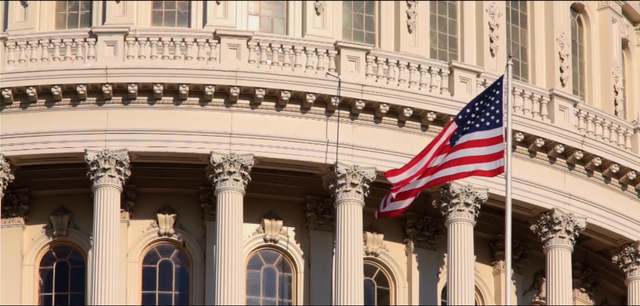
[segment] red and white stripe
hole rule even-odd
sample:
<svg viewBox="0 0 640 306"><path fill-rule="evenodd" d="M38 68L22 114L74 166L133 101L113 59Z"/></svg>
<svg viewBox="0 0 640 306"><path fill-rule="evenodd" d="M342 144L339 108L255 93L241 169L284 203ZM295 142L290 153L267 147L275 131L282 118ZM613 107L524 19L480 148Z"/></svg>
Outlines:
<svg viewBox="0 0 640 306"><path fill-rule="evenodd" d="M475 132L463 135L452 148L449 141L459 127L453 119L438 136L421 152L402 168L389 170L384 174L391 183L391 191L383 200L380 207L376 213L376 218L390 218L395 217L406 211L417 196L424 190L438 185L472 176L487 177L494 177L504 172L504 156L505 152L504 135L504 130L502 126L489 130Z"/></svg>

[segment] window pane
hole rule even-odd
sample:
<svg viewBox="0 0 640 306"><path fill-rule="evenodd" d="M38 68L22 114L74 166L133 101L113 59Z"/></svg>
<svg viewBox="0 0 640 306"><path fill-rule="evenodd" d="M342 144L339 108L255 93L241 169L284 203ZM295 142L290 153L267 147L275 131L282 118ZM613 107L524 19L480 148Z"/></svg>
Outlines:
<svg viewBox="0 0 640 306"><path fill-rule="evenodd" d="M174 281L173 274L174 270L173 263L167 260L164 260L159 263L158 268L158 291L173 291Z"/></svg>
<svg viewBox="0 0 640 306"><path fill-rule="evenodd" d="M69 305L86 305L85 296L84 294L71 294L70 301Z"/></svg>
<svg viewBox="0 0 640 306"><path fill-rule="evenodd" d="M247 295L253 297L260 297L261 295L261 285L260 281L261 279L260 277L261 273L257 271L248 271L247 274Z"/></svg>
<svg viewBox="0 0 640 306"><path fill-rule="evenodd" d="M154 293L143 293L142 296L142 305L156 305L156 294Z"/></svg>
<svg viewBox="0 0 640 306"><path fill-rule="evenodd" d="M276 34L286 34L286 1L249 1L248 18L248 27L250 30Z"/></svg>
<svg viewBox="0 0 640 306"><path fill-rule="evenodd" d="M177 27L189 27L190 13L189 1L152 1L152 10L151 12L152 26Z"/></svg>
<svg viewBox="0 0 640 306"><path fill-rule="evenodd" d="M85 290L85 286L86 270L84 266L80 267L75 267L71 268L71 292L84 292Z"/></svg>
<svg viewBox="0 0 640 306"><path fill-rule="evenodd" d="M375 273L377 272L378 268L370 264L365 264L364 267L364 276L366 277L370 277L370 278L374 277Z"/></svg>
<svg viewBox="0 0 640 306"><path fill-rule="evenodd" d="M54 304L57 305L65 305L69 304L69 295L67 294L56 294L54 298Z"/></svg>
<svg viewBox="0 0 640 306"><path fill-rule="evenodd" d="M143 267L142 272L142 290L145 291L155 291L157 282L156 281L157 273L157 269L154 265L153 267Z"/></svg>
<svg viewBox="0 0 640 306"><path fill-rule="evenodd" d="M261 305L261 299L259 298L248 298L246 299L247 305Z"/></svg>
<svg viewBox="0 0 640 306"><path fill-rule="evenodd" d="M264 297L271 298L276 298L277 288L276 289L277 279L277 272L275 268L271 267L265 267L262 272L262 282L263 288L262 293Z"/></svg>
<svg viewBox="0 0 640 306"><path fill-rule="evenodd" d="M39 299L39 305L53 305L53 296L51 295L41 295Z"/></svg>
<svg viewBox="0 0 640 306"><path fill-rule="evenodd" d="M189 293L181 293L176 296L176 305L190 305L190 300Z"/></svg>
<svg viewBox="0 0 640 306"><path fill-rule="evenodd" d="M70 268L68 263L65 259L65 261L60 261L56 263L55 270L55 292L68 292L69 288L69 276Z"/></svg>
<svg viewBox="0 0 640 306"><path fill-rule="evenodd" d="M375 302L375 297L376 285L374 281L368 278L367 277L364 281L364 305L376 305Z"/></svg>
<svg viewBox="0 0 640 306"><path fill-rule="evenodd" d="M188 267L179 267L181 268L176 268L175 292L189 292L190 276Z"/></svg>
<svg viewBox="0 0 640 306"><path fill-rule="evenodd" d="M171 293L159 293L158 296L158 305L173 305L173 294Z"/></svg>
<svg viewBox="0 0 640 306"><path fill-rule="evenodd" d="M53 268L48 268L42 269L41 267L40 272L40 293L53 293L53 280L54 276L53 272Z"/></svg>
<svg viewBox="0 0 640 306"><path fill-rule="evenodd" d="M377 292L376 304L379 305L390 305L390 293L389 289L381 289L379 286Z"/></svg>

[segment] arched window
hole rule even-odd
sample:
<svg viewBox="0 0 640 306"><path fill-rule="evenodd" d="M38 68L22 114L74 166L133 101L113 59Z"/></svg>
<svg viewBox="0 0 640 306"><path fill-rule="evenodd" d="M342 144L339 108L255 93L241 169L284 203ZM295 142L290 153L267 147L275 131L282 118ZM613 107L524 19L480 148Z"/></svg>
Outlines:
<svg viewBox="0 0 640 306"><path fill-rule="evenodd" d="M263 249L254 253L250 256L247 264L246 285L246 301L247 305L292 305L294 299L293 294L295 287L293 265L285 255L278 251L271 249Z"/></svg>
<svg viewBox="0 0 640 306"><path fill-rule="evenodd" d="M343 13L342 22L342 36L344 40L374 45L376 42L376 1L342 1L342 9Z"/></svg>
<svg viewBox="0 0 640 306"><path fill-rule="evenodd" d="M86 261L84 253L75 246L63 244L51 246L44 255L40 261L39 268L39 305L85 305L86 271Z"/></svg>
<svg viewBox="0 0 640 306"><path fill-rule="evenodd" d="M153 246L149 249L143 259L142 266L142 305L190 305L191 274L191 261L189 256L186 251L172 243L162 243Z"/></svg>
<svg viewBox="0 0 640 306"><path fill-rule="evenodd" d="M527 1L506 1L507 38L507 54L513 54L513 75L514 79L526 82L528 82L529 78L528 25L528 12Z"/></svg>
<svg viewBox="0 0 640 306"><path fill-rule="evenodd" d="M445 285L441 292L441 305L444 306L448 305L448 295L447 286ZM478 297L476 293L475 305L477 306L479 304L478 301Z"/></svg>
<svg viewBox="0 0 640 306"><path fill-rule="evenodd" d="M58 30L68 29L87 28L91 27L91 21L92 1L55 1L55 29Z"/></svg>
<svg viewBox="0 0 640 306"><path fill-rule="evenodd" d="M392 289L389 276L381 266L371 261L364 261L364 305L392 305Z"/></svg>
<svg viewBox="0 0 640 306"><path fill-rule="evenodd" d="M434 59L445 61L454 60L458 60L459 49L458 44L458 1L430 1L430 57Z"/></svg>
<svg viewBox="0 0 640 306"><path fill-rule="evenodd" d="M585 34L584 21L580 13L573 8L570 9L571 15L571 30L572 52L571 56L572 60L572 70L573 90L573 94L581 97L586 101L586 69L585 65L586 59L585 47L586 43Z"/></svg>
<svg viewBox="0 0 640 306"><path fill-rule="evenodd" d="M277 34L286 34L286 15L287 9L286 5L287 1L248 1L248 30Z"/></svg>
<svg viewBox="0 0 640 306"><path fill-rule="evenodd" d="M151 1L152 3L151 22L152 26L163 27L189 27L190 17L190 1Z"/></svg>

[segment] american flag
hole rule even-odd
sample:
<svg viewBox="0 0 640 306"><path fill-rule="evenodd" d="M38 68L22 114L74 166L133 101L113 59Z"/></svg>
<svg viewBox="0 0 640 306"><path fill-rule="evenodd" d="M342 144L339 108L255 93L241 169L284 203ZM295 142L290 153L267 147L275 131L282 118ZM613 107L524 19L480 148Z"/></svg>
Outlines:
<svg viewBox="0 0 640 306"><path fill-rule="evenodd" d="M385 176L391 183L391 191L383 200L376 214L376 218L391 218L399 215L406 210L418 195L424 190L438 185L472 176L485 177L494 177L504 172L505 155L503 105L505 86L502 76L464 107L433 141L407 164L399 169L393 169L386 172Z"/></svg>

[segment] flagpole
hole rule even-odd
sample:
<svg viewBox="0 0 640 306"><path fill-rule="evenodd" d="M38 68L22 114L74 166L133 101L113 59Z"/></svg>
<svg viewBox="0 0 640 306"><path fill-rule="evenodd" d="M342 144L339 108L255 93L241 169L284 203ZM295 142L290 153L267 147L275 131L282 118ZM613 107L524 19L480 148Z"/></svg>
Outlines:
<svg viewBox="0 0 640 306"><path fill-rule="evenodd" d="M513 67L512 54L509 54L509 57L507 67L507 91L506 116L507 121L506 134L505 167L505 178L506 182L505 199L505 253L504 251L505 257L505 305L511 305L512 289L512 283L511 279L512 271L512 200L512 153L511 155L513 137L512 136L513 94L512 96L513 78L512 73Z"/></svg>

